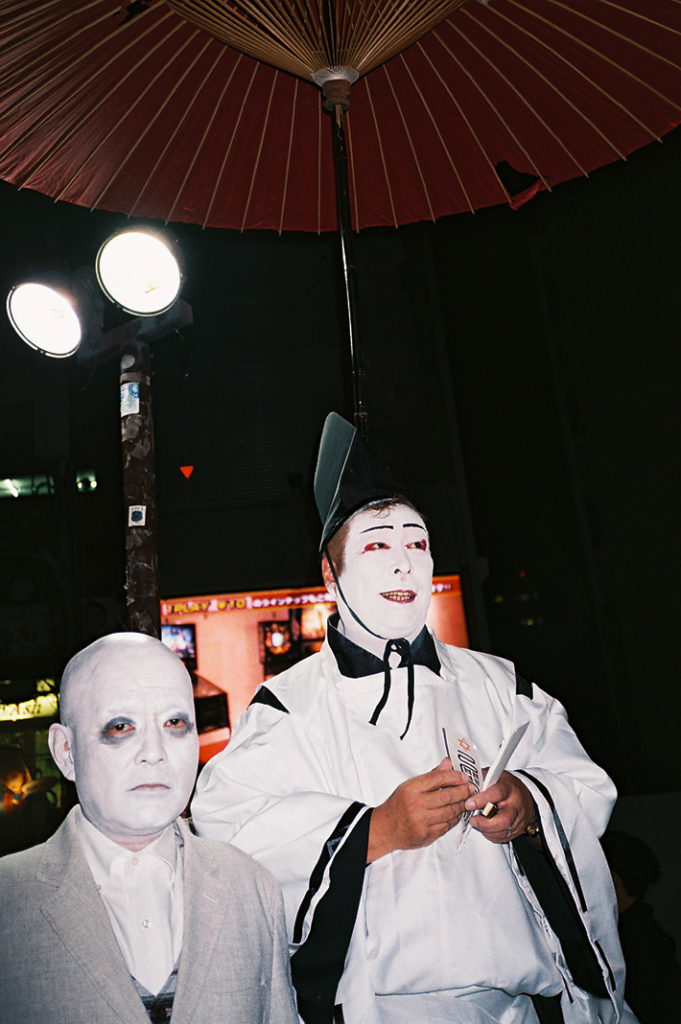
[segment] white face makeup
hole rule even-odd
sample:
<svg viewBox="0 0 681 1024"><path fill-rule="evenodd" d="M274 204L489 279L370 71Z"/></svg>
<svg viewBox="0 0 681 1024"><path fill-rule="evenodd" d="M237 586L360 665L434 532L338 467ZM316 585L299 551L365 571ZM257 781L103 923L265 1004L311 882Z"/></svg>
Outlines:
<svg viewBox="0 0 681 1024"><path fill-rule="evenodd" d="M336 587L332 582L328 588L337 601L344 633L353 641L382 655L385 640L402 636L412 642L423 628L431 599L433 566L428 533L421 516L407 505L397 505L379 513L369 508L354 515L350 521L345 547L343 569L339 579L345 600L335 593ZM349 614L348 605L369 629L383 639L383 643L370 636Z"/></svg>
<svg viewBox="0 0 681 1024"><path fill-rule="evenodd" d="M50 748L56 762L65 775L75 781L81 808L86 818L107 837L130 849L139 849L157 837L179 815L188 802L195 779L198 760L198 744L191 683L181 661L159 642L127 634L110 639L116 641L95 650L69 682L70 726L54 725L50 731Z"/></svg>

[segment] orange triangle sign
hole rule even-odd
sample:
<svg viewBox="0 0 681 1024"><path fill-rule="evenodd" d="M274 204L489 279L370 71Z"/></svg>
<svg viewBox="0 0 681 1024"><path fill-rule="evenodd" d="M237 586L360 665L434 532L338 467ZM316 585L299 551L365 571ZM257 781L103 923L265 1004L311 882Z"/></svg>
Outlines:
<svg viewBox="0 0 681 1024"><path fill-rule="evenodd" d="M185 478L188 479L192 475L194 467L190 465L188 466L181 466L180 469Z"/></svg>

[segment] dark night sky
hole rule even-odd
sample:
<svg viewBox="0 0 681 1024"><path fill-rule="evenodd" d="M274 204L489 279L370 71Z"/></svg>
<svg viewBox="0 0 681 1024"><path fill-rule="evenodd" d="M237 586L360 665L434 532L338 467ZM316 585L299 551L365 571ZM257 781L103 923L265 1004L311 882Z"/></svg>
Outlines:
<svg viewBox="0 0 681 1024"><path fill-rule="evenodd" d="M439 572L464 568L482 596L493 651L516 659L521 669L562 700L585 743L629 793L681 788L673 756L679 719L678 660L671 642L679 616L680 427L678 398L681 259L679 255L681 131L621 162L537 197L516 213L504 207L424 225L363 231L357 238L361 330L367 354L366 392L372 443L409 480L430 519ZM173 226L186 260L186 293L196 324L181 337L158 344L153 359L158 472L161 583L164 595L315 582L316 519L311 499L311 473L321 425L329 408L351 415L335 237L231 232ZM30 575L35 593L51 610L51 624L27 671L58 664L88 637L81 609L95 598L106 600L111 629L120 613L123 571L116 364L107 362L87 371L75 361L47 361L22 346L3 317L0 335L4 369L0 391L0 478L50 471L58 481L55 497L29 503L3 501L0 558L6 582L5 609L31 599L19 582ZM76 209L0 184L3 248L0 282L4 294L14 280L44 264L66 271L93 260L99 243L124 219ZM93 496L74 496L65 485L74 469L95 467L101 485ZM487 563L476 563L465 523L468 506L478 553ZM18 670L9 645L0 676ZM178 471L182 463L196 466L189 482ZM475 626L472 643L484 644L484 632Z"/></svg>

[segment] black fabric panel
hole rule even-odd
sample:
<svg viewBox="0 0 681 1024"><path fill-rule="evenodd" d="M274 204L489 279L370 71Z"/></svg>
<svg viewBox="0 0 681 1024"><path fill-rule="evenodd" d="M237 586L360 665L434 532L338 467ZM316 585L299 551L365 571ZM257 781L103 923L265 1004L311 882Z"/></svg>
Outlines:
<svg viewBox="0 0 681 1024"><path fill-rule="evenodd" d="M271 691L265 685L261 685L250 702L249 706L260 704L271 707L284 713L289 714L288 710Z"/></svg>
<svg viewBox="0 0 681 1024"><path fill-rule="evenodd" d="M306 1024L331 1024L342 1019L342 1008L335 1005L336 990L344 969L346 955L356 918L365 872L371 814L367 812L359 820L331 864L329 889L316 907L311 929L306 941L291 958L292 976L297 995L298 1012Z"/></svg>
<svg viewBox="0 0 681 1024"><path fill-rule="evenodd" d="M521 836L512 843L515 855L540 904L549 923L559 940L567 965L576 984L587 992L602 998L609 997L600 964L592 946L580 915L569 888L547 846L540 849L527 836ZM553 1017L547 1017L548 1024L552 1021Z"/></svg>
<svg viewBox="0 0 681 1024"><path fill-rule="evenodd" d="M351 641L338 630L339 615L336 611L329 619L327 625L327 639L336 659L340 673L347 678L359 678L384 672L384 660ZM441 667L433 639L426 626L410 645L413 664L422 664L439 676ZM404 660L401 665L407 665Z"/></svg>
<svg viewBox="0 0 681 1024"><path fill-rule="evenodd" d="M561 1006L561 994L551 997L546 997L539 995L532 995L532 1002L540 1024L564 1024L564 1017Z"/></svg>
<svg viewBox="0 0 681 1024"><path fill-rule="evenodd" d="M580 905L583 912L588 909L570 846L552 797L546 786L525 770L520 769L519 773L529 778L537 787L550 805L554 822L568 867L570 871L572 880L580 900Z"/></svg>
<svg viewBox="0 0 681 1024"><path fill-rule="evenodd" d="M533 692L533 684L524 679L516 670L516 695L528 696L532 700Z"/></svg>
<svg viewBox="0 0 681 1024"><path fill-rule="evenodd" d="M320 887L326 867L330 861L338 844L345 835L351 823L364 805L356 800L348 807L335 826L332 832L325 842L320 855L312 871L307 891L299 906L293 930L293 942L297 943L301 940L303 924L312 899Z"/></svg>

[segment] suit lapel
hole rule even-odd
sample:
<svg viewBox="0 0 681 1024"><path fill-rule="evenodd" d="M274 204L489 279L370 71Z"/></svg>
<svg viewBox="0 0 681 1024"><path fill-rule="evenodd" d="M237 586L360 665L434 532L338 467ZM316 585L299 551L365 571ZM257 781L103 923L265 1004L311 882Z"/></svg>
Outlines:
<svg viewBox="0 0 681 1024"><path fill-rule="evenodd" d="M148 1019L122 955L110 924L107 912L81 849L74 823L73 810L58 831L46 845L38 874L41 881L53 889L43 903L42 912L49 921L61 941L89 979L93 987L125 1024L148 1024Z"/></svg>
<svg viewBox="0 0 681 1024"><path fill-rule="evenodd" d="M180 821L184 843L184 932L174 1010L180 1019L191 1020L209 974L214 956L224 957L230 954L223 947L226 918L230 908L239 897L236 888L219 870L219 865L207 843L198 851L199 841L190 832L185 823ZM215 949L219 938L221 942L220 950Z"/></svg>

